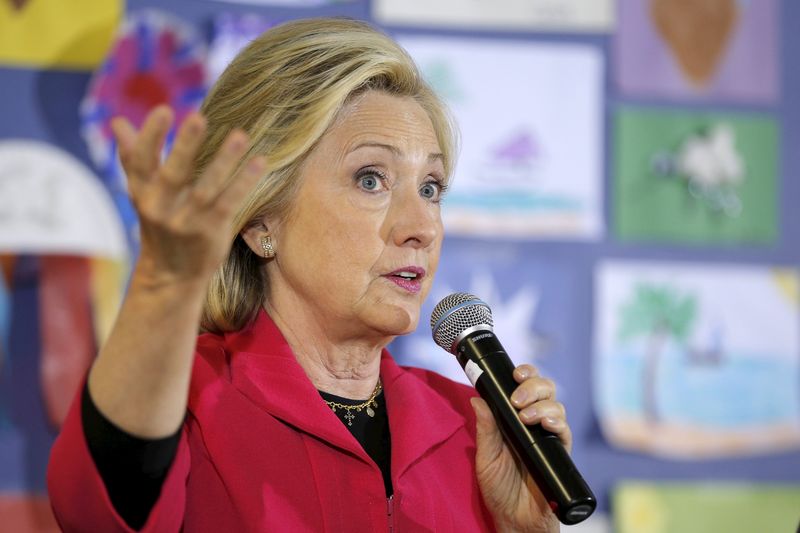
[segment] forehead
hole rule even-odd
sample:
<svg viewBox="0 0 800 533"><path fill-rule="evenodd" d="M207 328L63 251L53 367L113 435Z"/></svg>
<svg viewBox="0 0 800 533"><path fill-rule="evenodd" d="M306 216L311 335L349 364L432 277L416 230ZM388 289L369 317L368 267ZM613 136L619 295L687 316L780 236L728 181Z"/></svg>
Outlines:
<svg viewBox="0 0 800 533"><path fill-rule="evenodd" d="M425 110L412 98L392 95L377 91L369 91L355 97L343 107L329 130L323 138L341 145L345 150L350 146L372 140L387 142L398 145L398 148L417 146L428 151L439 152L440 148L433 124Z"/></svg>

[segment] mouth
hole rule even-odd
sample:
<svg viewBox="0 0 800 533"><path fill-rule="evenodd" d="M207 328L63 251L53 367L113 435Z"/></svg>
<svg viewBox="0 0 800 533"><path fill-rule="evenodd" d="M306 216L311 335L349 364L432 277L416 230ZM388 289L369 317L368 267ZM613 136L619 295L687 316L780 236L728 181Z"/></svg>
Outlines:
<svg viewBox="0 0 800 533"><path fill-rule="evenodd" d="M411 293L419 293L422 287L422 279L427 275L424 268L413 266L406 266L408 267L403 267L383 276L391 281L401 288Z"/></svg>

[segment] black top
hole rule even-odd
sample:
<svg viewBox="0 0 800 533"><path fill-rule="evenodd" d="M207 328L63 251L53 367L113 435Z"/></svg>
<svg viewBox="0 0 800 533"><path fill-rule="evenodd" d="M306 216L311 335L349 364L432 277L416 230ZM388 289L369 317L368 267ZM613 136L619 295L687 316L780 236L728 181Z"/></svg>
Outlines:
<svg viewBox="0 0 800 533"><path fill-rule="evenodd" d="M351 410L353 417L349 419L345 418L347 411L343 409L336 409L335 413L382 471L386 495L391 496L393 492L390 473L391 446L388 417L383 390L374 398L377 405L374 409L374 417L370 417L364 408L359 412ZM326 401L336 402L345 405L357 405L362 404L364 400L351 400L320 391L320 395Z"/></svg>
<svg viewBox="0 0 800 533"><path fill-rule="evenodd" d="M140 529L145 523L153 506L159 497L161 488L176 453L180 437L180 429L173 435L159 439L143 439L132 436L109 421L96 407L85 384L82 393L81 409L84 435L90 452L116 511L131 528ZM393 493L390 474L391 445L388 418L384 396L382 391L375 399L374 417L369 417L365 409L360 412L353 412L354 418L345 420L346 410L337 409L336 414L381 470L387 497ZM346 405L357 405L364 402L320 392L324 400L337 402Z"/></svg>

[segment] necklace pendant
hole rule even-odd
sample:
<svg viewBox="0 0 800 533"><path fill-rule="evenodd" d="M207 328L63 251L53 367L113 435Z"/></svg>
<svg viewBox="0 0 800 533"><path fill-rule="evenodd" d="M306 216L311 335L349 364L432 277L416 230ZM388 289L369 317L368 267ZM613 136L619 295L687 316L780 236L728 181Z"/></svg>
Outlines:
<svg viewBox="0 0 800 533"><path fill-rule="evenodd" d="M373 407L368 406L366 409L366 412L369 417L374 417L375 415L375 411L371 408Z"/></svg>
<svg viewBox="0 0 800 533"><path fill-rule="evenodd" d="M344 416L345 420L346 418L348 422L348 426L352 426L352 421L355 417L351 411L349 410L347 410L347 412Z"/></svg>

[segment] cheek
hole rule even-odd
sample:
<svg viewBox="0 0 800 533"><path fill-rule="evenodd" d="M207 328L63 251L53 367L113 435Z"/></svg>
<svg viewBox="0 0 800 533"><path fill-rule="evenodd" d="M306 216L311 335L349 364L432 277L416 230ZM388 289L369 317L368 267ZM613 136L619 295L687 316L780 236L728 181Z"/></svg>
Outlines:
<svg viewBox="0 0 800 533"><path fill-rule="evenodd" d="M305 276L312 278L309 283L325 285L330 293L336 293L343 301L361 297L376 274L376 265L380 266L380 259L384 248L378 237L373 224L362 215L348 211L334 214L321 211L313 222L314 228L308 227L303 233L303 239L295 239L294 246L300 246L304 248L303 254L308 261L302 266Z"/></svg>
<svg viewBox="0 0 800 533"><path fill-rule="evenodd" d="M440 258L441 244L441 238L436 245L435 250L430 253L429 257L428 268L426 274L426 282L423 289L423 299L425 299L429 293L434 281L438 268Z"/></svg>
<svg viewBox="0 0 800 533"><path fill-rule="evenodd" d="M442 243L443 241L443 226L440 218L438 226L438 235L435 241L432 245L432 248L429 257L430 272L431 276L436 273L440 259Z"/></svg>
<svg viewBox="0 0 800 533"><path fill-rule="evenodd" d="M382 218L376 214L361 210L344 209L339 211L331 216L327 229L327 234L332 241L335 252L344 256L349 263L362 269L372 267L380 258L386 246L381 234Z"/></svg>

